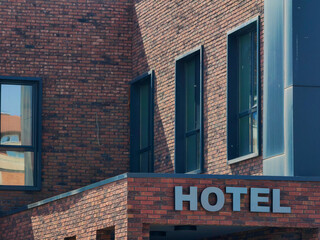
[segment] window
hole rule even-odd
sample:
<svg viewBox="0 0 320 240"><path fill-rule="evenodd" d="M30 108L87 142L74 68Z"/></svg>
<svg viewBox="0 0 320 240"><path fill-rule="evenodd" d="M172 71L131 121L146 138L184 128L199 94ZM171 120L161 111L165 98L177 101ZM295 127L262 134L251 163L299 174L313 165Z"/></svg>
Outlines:
<svg viewBox="0 0 320 240"><path fill-rule="evenodd" d="M176 111L175 134L175 169L176 173L198 173L202 172L203 160L202 145L203 147L202 136L202 47L200 47L176 59Z"/></svg>
<svg viewBox="0 0 320 240"><path fill-rule="evenodd" d="M76 236L71 236L73 237L65 237L64 240L76 240Z"/></svg>
<svg viewBox="0 0 320 240"><path fill-rule="evenodd" d="M227 110L228 122L228 156L229 164L260 155L259 154L259 41L258 18L256 18L228 34L228 112Z"/></svg>
<svg viewBox="0 0 320 240"><path fill-rule="evenodd" d="M153 71L150 72L138 77L131 82L130 111L130 130L131 134L130 138L131 154L131 172L153 172Z"/></svg>
<svg viewBox="0 0 320 240"><path fill-rule="evenodd" d="M96 240L114 240L115 238L115 229L114 227L110 227L108 228L97 230L96 236Z"/></svg>
<svg viewBox="0 0 320 240"><path fill-rule="evenodd" d="M40 188L40 145L41 111L40 107L41 97L41 80L36 78L22 78L0 77L0 111L1 109L0 128L1 137L0 146L0 189L9 189L34 190Z"/></svg>

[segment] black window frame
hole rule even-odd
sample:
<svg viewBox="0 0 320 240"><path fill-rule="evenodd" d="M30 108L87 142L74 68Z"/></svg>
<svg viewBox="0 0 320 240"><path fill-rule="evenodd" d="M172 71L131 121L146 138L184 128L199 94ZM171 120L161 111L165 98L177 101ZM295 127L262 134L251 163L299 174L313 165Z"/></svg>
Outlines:
<svg viewBox="0 0 320 240"><path fill-rule="evenodd" d="M149 170L148 172L154 172L154 72L155 71L151 70L133 79L130 83L130 172L142 172L140 168L140 161L137 156L144 151L151 151L149 163L150 163ZM140 96L138 92L139 85L145 81L150 81L150 87L149 120L149 146L141 150L139 145L138 147L138 142L140 142L140 131L139 127L140 121L140 117L136 115L138 115L136 110L140 108L139 103L137 100Z"/></svg>
<svg viewBox="0 0 320 240"><path fill-rule="evenodd" d="M174 173L178 173L197 174L204 172L203 141L203 46L201 45L175 58L175 165ZM191 171L186 172L186 162L187 160L185 156L186 146L186 136L193 133L186 132L184 121L186 120L184 110L186 102L180 99L184 97L185 93L182 93L181 82L183 79L183 63L187 60L197 56L199 57L199 92L199 129L195 131L199 131L199 168ZM177 106L183 103L183 106Z"/></svg>
<svg viewBox="0 0 320 240"><path fill-rule="evenodd" d="M41 141L42 119L42 79L35 77L26 77L4 76L0 76L0 87L2 84L13 85L25 85L32 86L32 97L33 101L32 106L32 115L34 119L32 126L32 146L28 146L0 145L0 151L10 150L13 151L26 151L30 150L30 151L34 152L34 170L33 174L34 184L33 186L5 185L0 185L0 190L26 191L36 191L41 190Z"/></svg>
<svg viewBox="0 0 320 240"><path fill-rule="evenodd" d="M260 121L261 117L260 108L261 103L260 98L260 30L259 26L260 22L260 17L258 16L254 18L230 31L227 34L227 160L228 164L231 164L256 157L262 154L260 145L261 141L261 130ZM240 156L239 151L239 119L241 114L243 115L248 113L239 113L239 90L238 55L238 41L239 37L250 32L255 32L256 36L256 57L255 61L256 67L256 74L257 84L256 82L257 103L254 110L249 110L249 114L254 113L251 111L257 112L257 152L253 152L245 155ZM251 84L253 86L252 81Z"/></svg>

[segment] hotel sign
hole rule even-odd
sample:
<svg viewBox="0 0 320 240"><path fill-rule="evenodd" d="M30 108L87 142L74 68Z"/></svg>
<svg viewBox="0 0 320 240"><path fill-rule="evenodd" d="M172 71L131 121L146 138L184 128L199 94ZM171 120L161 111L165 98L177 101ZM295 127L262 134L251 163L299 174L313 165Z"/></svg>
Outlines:
<svg viewBox="0 0 320 240"><path fill-rule="evenodd" d="M280 189L258 188L249 188L250 196L250 212L262 212L269 213L267 212L280 213L291 213L291 207L285 207L280 205ZM223 191L219 188L215 187L207 187L201 192L200 199L201 204L204 209L210 212L220 211L223 207L225 203L225 195ZM182 186L175 186L175 210L179 211L183 211L183 202L189 202L189 210L194 211L198 211L198 188L194 186L189 187L189 194L183 194L183 190ZM237 212L241 211L241 195L248 194L248 188L244 187L226 187L225 192L232 195L233 211ZM216 200L214 204L209 202L209 196L212 195L216 197ZM268 205L270 199L271 201L271 206Z"/></svg>

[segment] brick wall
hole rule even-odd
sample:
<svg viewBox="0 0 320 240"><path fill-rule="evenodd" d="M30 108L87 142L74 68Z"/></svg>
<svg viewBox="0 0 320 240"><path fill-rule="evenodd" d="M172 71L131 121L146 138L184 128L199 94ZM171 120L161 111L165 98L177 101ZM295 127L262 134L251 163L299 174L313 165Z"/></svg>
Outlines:
<svg viewBox="0 0 320 240"><path fill-rule="evenodd" d="M127 180L121 180L85 192L43 205L39 207L2 218L0 222L0 230L1 228L0 239L20 239L22 240L27 239L50 240L54 239L63 240L65 237L76 236L76 239L95 239L101 237L101 230L104 229L110 229L114 226L115 235L120 239L125 239L127 226L126 202L127 196Z"/></svg>
<svg viewBox="0 0 320 240"><path fill-rule="evenodd" d="M132 78L131 69L131 38L132 20L131 16L132 4L130 0L112 1L84 0L2 0L0 6L0 76L39 77L43 78L42 133L42 190L38 192L0 191L0 212L67 191L128 171L129 161L129 103L128 98L129 88L127 83Z"/></svg>
<svg viewBox="0 0 320 240"><path fill-rule="evenodd" d="M302 239L318 239L320 223L320 182L290 181L286 180L248 179L190 178L170 177L166 176L160 177L136 177L130 174L127 179L123 179L101 186L18 213L0 219L0 239L56 239L60 240L66 237L75 236L79 239L96 239L98 230L109 229L114 226L116 239L145 240L149 239L150 225L198 225L221 226L250 226L264 229L241 233L236 236L241 237L261 236L262 232L271 238L264 239L276 239L276 236L290 237L302 236ZM249 212L249 194L241 197L241 212L233 212L231 194L225 194L225 205L219 212L207 212L198 203L198 211L188 211L188 203L184 203L184 211L174 211L174 186L183 186L185 195L188 191L189 186L197 186L199 194L204 188L211 186L218 187L224 191L226 186L245 187L274 188L281 189L281 206L291 206L292 212L288 214L280 213L259 213ZM227 239L232 236L223 236Z"/></svg>
<svg viewBox="0 0 320 240"><path fill-rule="evenodd" d="M149 1L141 1L135 0L133 16L134 22L133 51L133 75L137 76L151 69L155 70L155 111L154 128L155 146L154 151L156 172L174 172L174 164L175 82L175 57L187 52L200 45L204 46L204 90L203 94L204 102L204 154L206 173L215 174L221 174L262 175L262 157L229 166L226 163L226 78L227 66L226 62L227 38L228 31L258 15L261 17L261 64L263 57L263 0L231 1L213 0L195 1L169 1L165 0Z"/></svg>
<svg viewBox="0 0 320 240"><path fill-rule="evenodd" d="M174 172L174 167L175 77L175 57L188 51L202 43L204 51L204 146L205 172L211 174L243 174L260 175L262 171L262 157L227 166L226 160L226 32L260 14L261 19L261 47L263 44L263 0L237 1L188 1L149 1L125 0L119 1L81 0L47 1L23 0L19 1L5 0L0 2L0 55L0 75L13 76L42 77L43 81L42 164L42 190L38 192L24 192L0 191L0 212L92 183L129 170L129 90L128 81L137 76L151 69L155 69L155 121L154 125L155 137L155 172ZM261 48L261 59L263 59L263 49Z"/></svg>
<svg viewBox="0 0 320 240"><path fill-rule="evenodd" d="M302 233L303 228L320 228L320 182L297 182L270 180L219 179L165 178L128 178L128 230L134 237L131 239L142 239L137 236L142 236L148 239L149 235L149 225L206 225L239 226L272 227L283 228L300 228L295 232ZM225 192L225 187L250 187L281 189L281 206L290 206L292 213L288 214L280 213L255 213L249 211L249 194L245 195L241 198L241 212L232 212L232 203L231 194L225 194L225 205L219 212L206 212L198 203L198 211L189 211L189 204L185 202L183 211L174 211L174 186L183 186L185 194L189 193L189 186L197 186L199 195L204 188L211 186L218 187ZM305 232L305 239L318 239L318 230L311 233ZM290 233L291 231L281 230L273 232L269 232L269 236Z"/></svg>

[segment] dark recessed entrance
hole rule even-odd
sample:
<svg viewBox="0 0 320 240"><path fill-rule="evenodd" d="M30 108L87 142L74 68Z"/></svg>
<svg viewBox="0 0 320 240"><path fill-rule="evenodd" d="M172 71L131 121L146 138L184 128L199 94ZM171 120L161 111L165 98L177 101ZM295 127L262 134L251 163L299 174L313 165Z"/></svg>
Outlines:
<svg viewBox="0 0 320 240"><path fill-rule="evenodd" d="M271 240L275 239L288 240L315 239L318 233L317 229L291 228L260 227L240 226L210 226L182 225L176 226L168 225L170 226L158 225L151 225L150 230L150 240L175 240L179 239L184 240L228 240L232 239L243 240Z"/></svg>
<svg viewBox="0 0 320 240"><path fill-rule="evenodd" d="M245 231L255 230L257 227L230 226L207 226L185 225L180 225L176 226L168 225L167 226L161 225L152 225L150 228L150 240L175 240L179 239L186 240L207 240L217 237Z"/></svg>

